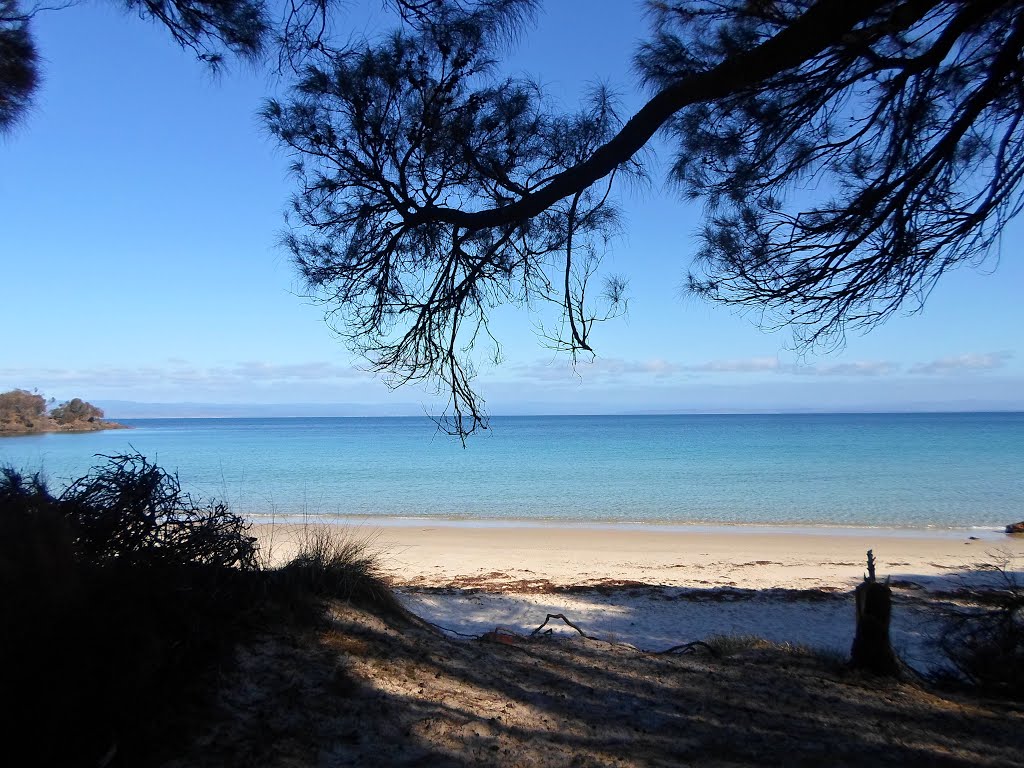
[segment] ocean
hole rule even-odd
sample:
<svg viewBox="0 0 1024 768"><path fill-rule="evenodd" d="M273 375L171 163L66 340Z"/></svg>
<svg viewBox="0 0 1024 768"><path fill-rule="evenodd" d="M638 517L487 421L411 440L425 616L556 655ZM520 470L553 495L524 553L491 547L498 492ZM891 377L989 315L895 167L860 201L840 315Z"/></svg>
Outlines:
<svg viewBox="0 0 1024 768"><path fill-rule="evenodd" d="M472 521L496 525L526 522L873 527L899 529L997 528L1024 518L1024 413L966 413L958 414L866 414L493 417L490 431L470 439L466 447L438 431L427 418L126 419L133 429L77 434L51 434L0 438L0 464L44 473L58 489L110 455L137 451L179 477L184 488L196 495L225 501L235 510L254 519L307 519L325 516L370 520L386 518L439 521Z"/></svg>

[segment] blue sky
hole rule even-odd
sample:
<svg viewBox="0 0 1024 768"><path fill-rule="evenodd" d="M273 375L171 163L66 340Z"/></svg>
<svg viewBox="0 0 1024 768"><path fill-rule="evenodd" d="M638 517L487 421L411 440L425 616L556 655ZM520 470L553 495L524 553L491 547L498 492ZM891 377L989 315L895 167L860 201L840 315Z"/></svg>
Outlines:
<svg viewBox="0 0 1024 768"><path fill-rule="evenodd" d="M290 188L286 157L267 136L255 115L263 99L279 86L265 74L237 64L216 80L161 30L104 4L92 3L38 16L35 28L45 62L45 79L34 110L13 134L0 140L0 206L5 219L0 240L0 320L7 331L0 357L0 389L32 387L61 400L75 395L98 401L223 403L258 411L257 404L342 403L324 412L420 413L437 407L429 391L389 388L363 371L323 324L320 309L301 298L288 257L278 245ZM961 269L943 278L922 313L893 319L866 335L852 335L839 353L810 357L794 355L789 332L765 333L750 317L683 297L680 290L702 210L679 200L656 177L649 190L624 190L625 232L607 257L607 268L630 277L630 313L596 332L597 361L572 368L537 343L530 314L512 309L498 311L494 325L504 345L505 363L482 371L478 384L493 413L793 410L1024 409L1022 222L1005 232L1000 255L981 269ZM628 61L645 24L635 4L555 1L512 55L509 67L540 77L554 98L572 103L589 82L602 79L621 91L627 110L638 105ZM372 25L355 11L341 25L358 31Z"/></svg>

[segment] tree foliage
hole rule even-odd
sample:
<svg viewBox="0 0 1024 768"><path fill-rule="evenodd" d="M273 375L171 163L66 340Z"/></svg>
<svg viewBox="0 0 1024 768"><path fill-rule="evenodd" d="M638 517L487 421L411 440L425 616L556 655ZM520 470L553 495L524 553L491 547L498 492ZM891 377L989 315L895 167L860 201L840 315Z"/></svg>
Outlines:
<svg viewBox="0 0 1024 768"><path fill-rule="evenodd" d="M469 383L473 371L462 355L487 333L487 311L500 304L552 300L562 306L568 334L553 337L570 352L588 350L591 327L621 304L622 284L613 280L606 286L604 307L591 306L584 291L607 236L617 226L617 212L608 192L616 173L636 173L637 165L626 161L604 183L582 188L530 218L481 229L414 219L440 204L468 209L502 206L548 184L553 177L582 162L612 137L620 125L613 98L606 90L596 89L583 109L570 115L551 115L544 108L542 91L533 83L497 76L493 49L529 5L515 0L492 0L465 10L457 4L440 5L382 42L353 47L308 70L289 103L269 102L264 114L273 132L298 158L295 168L302 190L294 199L294 218L303 227L286 240L305 279L323 292L336 328L377 370L392 373L397 383L437 379L451 395L452 429L461 434L482 422L482 411Z"/></svg>
<svg viewBox="0 0 1024 768"><path fill-rule="evenodd" d="M979 264L992 253L1007 222L1020 212L1024 157L1024 3L1003 0L647 0L651 34L636 51L637 88L647 101L625 121L609 89L595 87L577 110L560 110L536 82L504 76L499 63L511 43L528 28L542 0L384 0L397 25L390 35L338 44L331 31L329 0L269 5L267 0L120 0L126 9L163 24L178 43L216 66L228 53L255 58L276 50L279 73L297 74L288 96L263 110L268 127L293 156L297 182L287 243L311 294L324 302L328 320L353 349L396 384L429 381L449 394L450 429L462 435L486 423L472 380L483 349L494 360L502 354L487 321L498 304L557 307L556 319L541 330L546 343L572 356L592 352L592 329L625 307L625 280L611 275L595 290L599 262L620 222L615 198L623 180L645 178L653 166L655 136L671 151L669 182L685 199L702 202L707 212L687 283L691 291L713 301L757 310L767 326L790 325L801 343L833 345L850 326L871 326L902 308L917 309L941 274L961 264ZM37 8L19 9L21 0L0 0L0 132L23 113L39 78L29 26Z"/></svg>
<svg viewBox="0 0 1024 768"><path fill-rule="evenodd" d="M104 413L102 409L78 398L74 398L51 410L50 417L60 424L67 424L84 421L88 422L104 418Z"/></svg>
<svg viewBox="0 0 1024 768"><path fill-rule="evenodd" d="M778 323L795 324L808 341L831 341L849 324L871 324L898 309L908 297L922 299L942 273L956 264L982 260L1009 219L1020 211L1024 156L1024 12L1019 2L882 2L839 39L799 65L722 98L681 109L665 126L678 148L672 176L687 193L706 201L709 211L700 254L702 273L691 277L692 289L719 302L766 307ZM688 62L673 57L687 35L716 42L687 48L698 71L765 43L799 22L805 3L766 3L740 18L721 11L696 19L676 8L659 15L660 35L637 58L647 81L656 87L668 86ZM818 199L786 204L796 184L828 191Z"/></svg>
<svg viewBox="0 0 1024 768"><path fill-rule="evenodd" d="M30 99L38 84L39 78L38 52L29 30L29 15L22 13L18 5L18 0L0 0L0 133L15 123L28 107Z"/></svg>
<svg viewBox="0 0 1024 768"><path fill-rule="evenodd" d="M37 432L117 427L121 425L100 421L104 416L103 410L79 398L74 398L58 406L47 412L47 407L56 401L52 398L48 401L43 395L22 389L16 389L0 394L0 432Z"/></svg>
<svg viewBox="0 0 1024 768"><path fill-rule="evenodd" d="M768 325L791 324L802 342L835 344L849 325L871 325L903 306L917 307L939 276L956 265L984 260L1009 219L1019 212L1024 165L1024 5L1012 0L650 0L651 35L636 53L636 69L650 97L631 119L621 122L608 91L598 89L577 113L554 110L538 84L503 78L497 65L505 46L530 20L535 0L436 0L402 5L401 27L389 37L324 53L284 102L270 102L264 114L272 131L293 154L299 187L292 204L294 229L286 241L312 294L326 302L329 320L374 369L390 372L398 383L429 378L451 393L452 429L463 434L484 423L479 401L471 386L474 346L495 303L560 302L565 320L554 346L572 353L590 350L590 325L608 311L589 308L587 286L608 235L617 225L613 191L622 177L642 175L651 157L643 152L660 133L674 152L669 181L687 198L703 202L707 215L689 284L692 291L715 301L759 309ZM623 283L615 278L607 292L613 306L621 303Z"/></svg>
<svg viewBox="0 0 1024 768"><path fill-rule="evenodd" d="M15 389L0 394L0 425L9 424L24 427L33 427L36 423L45 418L47 401L42 395L22 389Z"/></svg>

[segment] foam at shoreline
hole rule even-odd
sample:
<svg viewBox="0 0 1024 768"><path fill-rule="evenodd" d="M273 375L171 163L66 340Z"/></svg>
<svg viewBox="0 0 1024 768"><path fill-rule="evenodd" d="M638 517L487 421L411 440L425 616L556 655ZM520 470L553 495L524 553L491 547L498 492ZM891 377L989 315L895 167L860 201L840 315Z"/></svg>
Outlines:
<svg viewBox="0 0 1024 768"><path fill-rule="evenodd" d="M796 524L721 523L641 521L572 520L446 517L430 516L353 516L321 514L293 515L274 513L254 513L247 516L256 525L336 525L356 528L433 527L463 529L513 529L621 531L650 531L680 533L752 534L852 536L871 536L905 538L942 538L958 540L972 536L985 540L1006 540L1005 531L991 526L924 527L902 526L868 526L825 524L818 525Z"/></svg>

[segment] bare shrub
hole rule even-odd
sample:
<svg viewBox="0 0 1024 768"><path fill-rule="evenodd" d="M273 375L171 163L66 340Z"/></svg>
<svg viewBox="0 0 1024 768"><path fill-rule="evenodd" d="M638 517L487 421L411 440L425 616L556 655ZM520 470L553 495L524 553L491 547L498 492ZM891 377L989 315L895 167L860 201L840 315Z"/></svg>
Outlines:
<svg viewBox="0 0 1024 768"><path fill-rule="evenodd" d="M198 505L181 492L177 480L137 455L114 457L56 497L41 478L7 468L0 471L0 706L10 715L0 721L0 740L15 754L30 750L36 765L94 765L113 749L124 764L135 764L179 735L178 725L191 709L182 705L195 699L254 617L260 594L254 542L244 521L219 505Z"/></svg>
<svg viewBox="0 0 1024 768"><path fill-rule="evenodd" d="M182 491L177 477L152 464L142 454L107 456L107 463L92 470L90 474L76 481L61 495L59 502L75 528L80 557L93 564L114 562L146 564L181 565L188 564L256 570L257 564L257 542L249 533L250 524L219 502L198 503Z"/></svg>
<svg viewBox="0 0 1024 768"><path fill-rule="evenodd" d="M1024 587L1011 567L1009 558L981 567L996 578L993 586L976 586L967 588L967 597L973 606L957 611L940 639L940 647L955 670L963 679L987 693L1024 698Z"/></svg>

